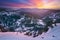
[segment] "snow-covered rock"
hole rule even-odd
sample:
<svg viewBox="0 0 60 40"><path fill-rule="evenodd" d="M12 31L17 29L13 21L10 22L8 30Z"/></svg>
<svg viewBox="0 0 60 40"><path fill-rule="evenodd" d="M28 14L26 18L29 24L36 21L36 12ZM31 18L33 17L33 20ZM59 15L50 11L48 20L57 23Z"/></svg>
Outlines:
<svg viewBox="0 0 60 40"><path fill-rule="evenodd" d="M47 33L43 33L43 34L39 36L34 38L30 36L27 36L22 33L16 32L0 32L0 40L60 40L60 24L56 24L58 25L52 29L50 29Z"/></svg>

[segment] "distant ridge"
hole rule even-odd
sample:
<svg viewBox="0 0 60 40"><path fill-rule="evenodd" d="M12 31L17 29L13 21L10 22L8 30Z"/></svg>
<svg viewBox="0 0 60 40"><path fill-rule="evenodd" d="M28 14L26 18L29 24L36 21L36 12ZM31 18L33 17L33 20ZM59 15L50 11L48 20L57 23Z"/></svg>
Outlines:
<svg viewBox="0 0 60 40"><path fill-rule="evenodd" d="M11 12L15 11L13 12L18 12L22 14L22 13L26 14L30 16L34 16L36 18L37 17L38 18L42 18L50 14L54 13L54 14L58 12L60 12L60 10L58 9L44 9L32 8L34 9L30 8L23 8L15 9L9 8L5 8L1 7L3 8L0 7L0 9L7 9L7 11L13 11Z"/></svg>

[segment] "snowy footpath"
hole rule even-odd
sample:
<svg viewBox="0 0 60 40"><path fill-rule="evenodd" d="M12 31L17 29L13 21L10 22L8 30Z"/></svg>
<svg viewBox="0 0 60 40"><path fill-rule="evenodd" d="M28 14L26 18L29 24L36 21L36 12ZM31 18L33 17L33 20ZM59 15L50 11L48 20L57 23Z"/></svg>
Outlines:
<svg viewBox="0 0 60 40"><path fill-rule="evenodd" d="M44 34L38 36L38 37L33 38L32 36L27 36L22 33L22 34L18 32L0 32L0 40L60 40L60 24L56 24L58 25L52 29L48 29L50 30L46 33L42 33Z"/></svg>

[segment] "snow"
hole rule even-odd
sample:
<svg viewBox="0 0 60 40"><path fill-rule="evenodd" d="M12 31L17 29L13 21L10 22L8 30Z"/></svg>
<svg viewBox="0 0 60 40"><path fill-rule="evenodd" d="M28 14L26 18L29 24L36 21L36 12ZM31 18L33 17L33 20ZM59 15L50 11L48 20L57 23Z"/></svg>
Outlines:
<svg viewBox="0 0 60 40"><path fill-rule="evenodd" d="M38 36L38 37L33 38L32 36L27 36L22 33L16 32L0 32L0 40L60 40L60 24L56 24L58 25L52 29L50 28L48 32L47 33L43 33L43 34Z"/></svg>

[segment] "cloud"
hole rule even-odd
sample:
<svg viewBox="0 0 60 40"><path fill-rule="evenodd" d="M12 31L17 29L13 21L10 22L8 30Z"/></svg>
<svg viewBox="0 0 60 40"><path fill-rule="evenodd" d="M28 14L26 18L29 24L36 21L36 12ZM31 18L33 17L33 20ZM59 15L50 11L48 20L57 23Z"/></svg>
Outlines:
<svg viewBox="0 0 60 40"><path fill-rule="evenodd" d="M23 8L60 8L60 4L59 6L60 0L0 0L0 6L5 6L10 7Z"/></svg>

